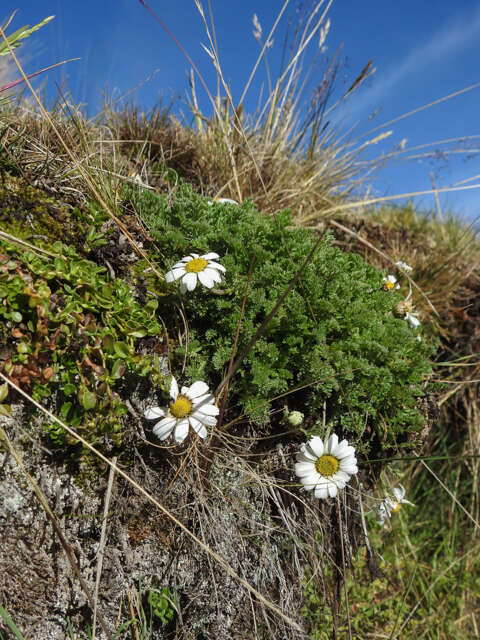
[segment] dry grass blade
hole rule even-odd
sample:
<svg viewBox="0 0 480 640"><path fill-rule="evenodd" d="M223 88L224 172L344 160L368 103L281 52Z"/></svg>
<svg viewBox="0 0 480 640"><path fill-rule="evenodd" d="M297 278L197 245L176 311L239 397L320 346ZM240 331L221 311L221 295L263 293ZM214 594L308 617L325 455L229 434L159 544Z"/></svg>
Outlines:
<svg viewBox="0 0 480 640"><path fill-rule="evenodd" d="M79 581L92 609L95 607L95 602L81 573L72 551L73 547L65 537L48 503L38 485L26 469L21 458L13 446L3 428L0 427L0 442L3 441L23 474L31 485L35 493L37 498L44 509L64 550L70 564ZM108 627L102 615L98 612L98 618L104 632L108 640L113 640Z"/></svg>
<svg viewBox="0 0 480 640"><path fill-rule="evenodd" d="M430 195L435 193L435 190L431 189L427 190L423 190L374 198L366 199L354 202L350 202L332 207L323 211L321 215L326 217L330 214L338 213L355 209L360 209L367 206L381 202L387 202L415 197L423 195ZM480 183L473 185L468 185L456 187L445 187L436 189L437 193L446 193L480 188ZM314 220L320 217L316 213L304 217L302 221L303 223Z"/></svg>
<svg viewBox="0 0 480 640"><path fill-rule="evenodd" d="M233 578L258 600L264 606L282 619L291 627L299 632L303 631L297 622L288 616L278 607L266 598L246 580L236 573L226 561L220 555L210 548L167 509L126 473L115 465L105 456L82 437L52 413L40 404L3 374L0 372L0 378L27 400L60 426L70 435L85 446L96 456L110 467L114 467L117 473L121 476L154 505L188 536L206 553L210 556ZM93 599L91 603L93 609Z"/></svg>
<svg viewBox="0 0 480 640"><path fill-rule="evenodd" d="M22 75L40 110L44 118L48 122L73 164L82 176L89 188L92 194L125 235L136 253L146 260L156 275L162 280L163 277L156 268L147 255L137 244L128 229L123 223L111 210L98 190L90 176L81 163L72 152L70 148L66 143L49 115L31 84L8 41L3 29L0 26L0 34L5 42L10 54Z"/></svg>
<svg viewBox="0 0 480 640"><path fill-rule="evenodd" d="M102 570L104 552L106 541L107 518L110 503L117 458L115 456L112 460L112 466L110 467L110 471L105 499L100 541L97 556L97 569L95 586L94 599L93 619L92 626L92 640L95 640L96 630L96 620L98 600L99 589Z"/></svg>
<svg viewBox="0 0 480 640"><path fill-rule="evenodd" d="M8 242L19 245L20 247L31 250L38 254L43 254L53 258L59 257L58 255L36 246L29 243L6 232L0 230L0 237Z"/></svg>
<svg viewBox="0 0 480 640"><path fill-rule="evenodd" d="M360 242L374 251L380 255L386 260L392 264L394 264L394 260L392 260L389 256L379 249L363 238L357 233L334 220L330 220L330 224L340 229L344 232L356 238ZM413 285L425 299L432 310L437 316L439 315L435 308L428 297L414 280L407 274L404 275L407 277L411 285Z"/></svg>
<svg viewBox="0 0 480 640"><path fill-rule="evenodd" d="M347 91L343 95L342 99L344 99L350 94L370 75L375 71L371 69L373 62L372 58L363 69Z"/></svg>
<svg viewBox="0 0 480 640"><path fill-rule="evenodd" d="M424 110L472 90L480 87L480 81L464 88L423 105L381 124L369 130L362 135L364 136L369 135L373 132L381 128L388 126L392 124Z"/></svg>
<svg viewBox="0 0 480 640"><path fill-rule="evenodd" d="M478 553L478 548L475 546L468 551L457 558L450 563L445 570L437 574L435 578L425 591L422 596L417 602L406 617L401 626L398 634L396 634L392 640L401 640L402 636L402 632L421 604L421 603L434 588L437 583L456 565L463 561L473 553Z"/></svg>
<svg viewBox="0 0 480 640"><path fill-rule="evenodd" d="M448 494L457 505L466 515L473 523L476 529L480 529L480 524L459 501L455 495L452 492L431 468L426 463L424 459L421 459L422 464L441 486Z"/></svg>

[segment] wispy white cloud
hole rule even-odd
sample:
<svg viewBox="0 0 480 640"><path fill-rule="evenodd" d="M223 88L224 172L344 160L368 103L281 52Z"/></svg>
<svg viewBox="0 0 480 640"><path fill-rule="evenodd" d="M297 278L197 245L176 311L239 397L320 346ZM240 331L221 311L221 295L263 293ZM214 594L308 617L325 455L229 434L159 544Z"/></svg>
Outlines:
<svg viewBox="0 0 480 640"><path fill-rule="evenodd" d="M469 46L474 42L480 42L480 7L473 11L465 12L446 23L439 29L425 42L413 48L404 59L390 69L376 76L374 86L360 97L352 104L354 112L357 113L373 104L377 107L381 98L389 94L394 86L406 78L423 71L434 63L438 64L445 56L453 56Z"/></svg>

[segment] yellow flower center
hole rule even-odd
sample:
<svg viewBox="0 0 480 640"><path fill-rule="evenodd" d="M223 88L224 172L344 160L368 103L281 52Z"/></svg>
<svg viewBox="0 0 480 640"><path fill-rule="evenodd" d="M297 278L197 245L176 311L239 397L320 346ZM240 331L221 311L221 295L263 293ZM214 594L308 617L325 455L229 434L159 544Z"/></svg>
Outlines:
<svg viewBox="0 0 480 640"><path fill-rule="evenodd" d="M329 477L335 474L339 467L339 463L338 459L330 455L326 454L319 457L315 463L316 470L319 474L325 477Z"/></svg>
<svg viewBox="0 0 480 640"><path fill-rule="evenodd" d="M195 258L188 262L185 267L186 272L198 273L204 270L208 264L208 261L203 258Z"/></svg>
<svg viewBox="0 0 480 640"><path fill-rule="evenodd" d="M170 412L174 417L179 419L189 415L192 409L192 401L184 395L179 395L175 401L170 404Z"/></svg>
<svg viewBox="0 0 480 640"><path fill-rule="evenodd" d="M395 284L395 283L390 280L386 280L384 284L384 289L387 290L391 290L394 288Z"/></svg>
<svg viewBox="0 0 480 640"><path fill-rule="evenodd" d="M391 508L391 512L393 513L397 513L401 508L401 503L397 503L396 505Z"/></svg>

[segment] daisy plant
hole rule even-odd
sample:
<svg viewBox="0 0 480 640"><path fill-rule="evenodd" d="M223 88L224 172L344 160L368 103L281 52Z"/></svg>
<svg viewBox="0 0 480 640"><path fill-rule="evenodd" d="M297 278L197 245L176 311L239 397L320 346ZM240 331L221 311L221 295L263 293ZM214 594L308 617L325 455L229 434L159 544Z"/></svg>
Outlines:
<svg viewBox="0 0 480 640"><path fill-rule="evenodd" d="M171 401L168 407L153 407L146 410L144 414L146 419L151 420L161 419L153 426L153 433L162 441L166 439L173 433L175 442L180 443L187 438L190 426L203 440L207 435L207 427L212 427L216 425L219 408L214 404L215 398L209 391L208 385L201 381L196 381L189 387L183 386L180 392L176 379L172 376L170 387L170 395Z"/></svg>
<svg viewBox="0 0 480 640"><path fill-rule="evenodd" d="M309 491L313 490L316 498L323 499L336 496L338 491L344 488L352 475L356 474L358 470L354 447L350 446L345 438L340 443L337 434L333 434L327 439L323 440L318 436L312 437L308 442L301 445L295 466L295 473L299 478L305 490Z"/></svg>
<svg viewBox="0 0 480 640"><path fill-rule="evenodd" d="M402 504L406 504L414 506L414 504L405 499L406 492L404 486L400 485L392 489L392 494L384 498L380 504L378 511L377 518L378 523L383 526L387 520L391 518L393 514L398 512L401 508Z"/></svg>
<svg viewBox="0 0 480 640"><path fill-rule="evenodd" d="M383 287L385 291L389 291L395 289L399 290L400 286L401 285L397 283L397 278L393 275L387 275L389 276L383 278Z"/></svg>
<svg viewBox="0 0 480 640"><path fill-rule="evenodd" d="M220 197L218 198L214 198L214 200L208 200L208 205L213 206L211 205L218 204L229 204L238 205L239 203L233 199Z"/></svg>
<svg viewBox="0 0 480 640"><path fill-rule="evenodd" d="M405 318L411 327L415 329L418 328L421 324L420 320L416 317L416 314L408 312L405 313Z"/></svg>
<svg viewBox="0 0 480 640"><path fill-rule="evenodd" d="M165 274L165 280L168 283L181 279L180 289L183 293L194 290L199 280L205 287L210 289L217 283L221 281L222 274L226 271L225 267L213 260L220 258L218 254L212 252L202 255L193 253L183 258L172 267L172 269Z"/></svg>
<svg viewBox="0 0 480 640"><path fill-rule="evenodd" d="M413 267L402 261L397 261L395 264L395 265L399 270L404 272L407 273L411 272L413 269Z"/></svg>

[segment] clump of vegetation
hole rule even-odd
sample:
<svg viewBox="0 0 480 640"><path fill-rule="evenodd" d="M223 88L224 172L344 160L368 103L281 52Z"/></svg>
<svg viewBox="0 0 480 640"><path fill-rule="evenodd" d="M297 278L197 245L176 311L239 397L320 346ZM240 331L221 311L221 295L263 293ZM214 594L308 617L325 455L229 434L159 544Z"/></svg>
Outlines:
<svg viewBox="0 0 480 640"><path fill-rule="evenodd" d="M171 621L175 613L175 606L176 606L174 597L169 588L164 587L159 590L152 588L148 591L148 601L150 608L151 615L159 619L162 624L165 625Z"/></svg>
<svg viewBox="0 0 480 640"><path fill-rule="evenodd" d="M130 285L120 279L111 279L106 268L84 257L73 247L57 241L49 246L49 254L27 250L2 240L0 259L0 293L3 303L0 307L0 339L3 345L1 368L13 382L31 393L36 400L54 395L60 418L73 427L80 427L83 435L92 443L105 442L120 445L122 440L122 417L128 409L114 389L129 371L142 377L154 372L159 358L135 352L136 343L141 337L162 335L163 329L156 317L157 298L151 295L140 301L136 299ZM44 429L50 438L61 445L77 443L56 424L47 424ZM99 243L98 235L90 233L92 242Z"/></svg>
<svg viewBox="0 0 480 640"><path fill-rule="evenodd" d="M306 413L305 429L311 432L326 405L326 419L340 426L345 434L375 433L386 447L394 446L422 428L425 420L418 408L418 397L423 394L422 383L431 370L428 358L435 346L429 340L417 340L417 334L394 310L402 298L397 292L383 290L383 274L368 264L358 255L344 253L334 246L332 235L326 234L298 283L244 359L240 370L231 381L229 392L229 420L237 418L239 405L258 425L267 422L272 399L296 389L303 389L288 398L289 406ZM186 376L192 380L199 379L219 383L227 371L232 353L241 354L307 258L317 239L311 231L294 227L287 211L269 217L260 215L250 201L240 205L210 204L185 184L179 184L173 199L139 189L130 189L126 193L156 241L167 268L192 250L217 252L227 270L222 290L213 295L196 290L183 300L189 331L189 347L178 347L173 355L179 361L186 356ZM234 339L239 325L238 344Z"/></svg>
<svg viewBox="0 0 480 640"><path fill-rule="evenodd" d="M478 538L472 540L468 513L454 513L452 506L442 500L443 491L429 469L414 463L409 466L409 476L415 478L408 495L417 506L395 513L386 528L374 523L372 515L367 517L370 544L378 556L379 565L373 575L365 552L357 555L345 584L348 597L348 615L345 600L337 620L336 629L339 637L348 637L349 624L353 638L383 636L408 640L425 639L460 640L476 636L480 588ZM329 640L334 622L329 600L312 575L305 585L305 601L303 613L311 626L311 639L316 640ZM439 443L439 461L429 461L428 467L452 487L458 479L458 458L456 454L462 445L451 446L444 440ZM466 504L471 491L471 479L467 478L468 470L463 468L464 481L458 487L457 497ZM332 593L332 570L326 567L323 578L327 593Z"/></svg>

